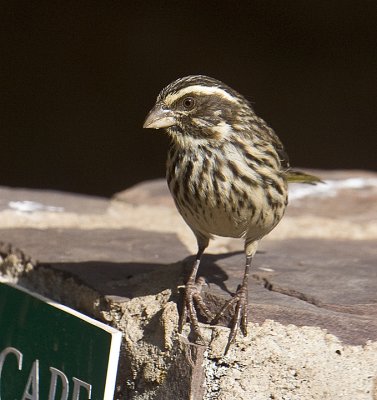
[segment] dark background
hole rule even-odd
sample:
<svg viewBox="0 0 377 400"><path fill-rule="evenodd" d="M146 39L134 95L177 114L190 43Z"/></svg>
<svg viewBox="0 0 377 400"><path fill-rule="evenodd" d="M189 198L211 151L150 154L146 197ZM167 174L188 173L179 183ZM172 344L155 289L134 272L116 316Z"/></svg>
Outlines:
<svg viewBox="0 0 377 400"><path fill-rule="evenodd" d="M0 101L1 106L0 127L1 142L0 161L0 185L59 189L92 194L109 195L142 180L163 176L168 139L160 132L141 129L142 124L160 89L171 81L184 75L202 73L222 80L249 98L258 114L272 126L285 144L293 165L313 168L349 168L376 169L377 101L377 2L364 0L302 1L150 1L4 1L0 3L1 54Z"/></svg>

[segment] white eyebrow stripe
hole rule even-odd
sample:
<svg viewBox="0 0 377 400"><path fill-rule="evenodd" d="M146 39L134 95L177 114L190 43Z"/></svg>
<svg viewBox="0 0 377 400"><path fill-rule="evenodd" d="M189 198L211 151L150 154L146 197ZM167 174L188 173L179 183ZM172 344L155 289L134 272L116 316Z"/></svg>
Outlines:
<svg viewBox="0 0 377 400"><path fill-rule="evenodd" d="M238 102L238 99L219 87L211 87L199 85L194 85L181 89L177 93L168 94L165 100L165 104L170 105L175 101L186 94L191 93L201 94L205 94L210 95L215 94L219 95L225 99L232 102Z"/></svg>

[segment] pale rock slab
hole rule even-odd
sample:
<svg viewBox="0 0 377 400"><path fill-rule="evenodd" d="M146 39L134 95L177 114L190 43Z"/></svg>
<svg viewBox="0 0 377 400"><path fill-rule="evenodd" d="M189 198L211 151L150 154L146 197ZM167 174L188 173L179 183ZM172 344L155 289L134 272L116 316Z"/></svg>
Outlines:
<svg viewBox="0 0 377 400"><path fill-rule="evenodd" d="M290 205L285 218L275 231L263 241L256 257L249 291L250 311L249 335L244 339L241 334L225 358L223 352L229 332L227 327L202 324L207 346L190 343L188 325L183 335L177 335L179 291L196 250L193 236L176 211L163 180L145 182L116 195L112 200L64 193L22 189L0 188L0 276L36 291L106 322L123 331L124 335L115 399L289 399L293 400L314 399L377 399L377 299L376 295L377 173L361 171L314 171L328 183L317 187L295 185L290 194ZM204 293L207 303L216 311L237 287L243 272L242 242L222 238L211 245L199 272L211 283ZM230 316L221 322L226 326Z"/></svg>

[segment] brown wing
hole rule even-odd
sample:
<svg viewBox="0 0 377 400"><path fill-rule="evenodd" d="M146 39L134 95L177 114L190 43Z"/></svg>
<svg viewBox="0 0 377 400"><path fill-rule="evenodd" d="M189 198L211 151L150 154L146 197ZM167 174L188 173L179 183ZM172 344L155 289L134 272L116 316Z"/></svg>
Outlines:
<svg viewBox="0 0 377 400"><path fill-rule="evenodd" d="M261 133L265 140L271 143L274 147L279 157L281 164L282 169L288 170L290 167L289 158L287 153L281 141L272 128L267 125L263 119L258 118L258 123L260 126Z"/></svg>

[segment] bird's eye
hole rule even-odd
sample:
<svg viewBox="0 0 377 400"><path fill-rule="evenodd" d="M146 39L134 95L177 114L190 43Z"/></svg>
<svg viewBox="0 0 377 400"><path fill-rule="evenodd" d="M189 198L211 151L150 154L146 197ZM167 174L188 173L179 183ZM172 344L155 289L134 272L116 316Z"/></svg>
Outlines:
<svg viewBox="0 0 377 400"><path fill-rule="evenodd" d="M194 98L190 97L187 97L183 99L182 103L183 107L187 110L191 110L194 107L195 103Z"/></svg>

